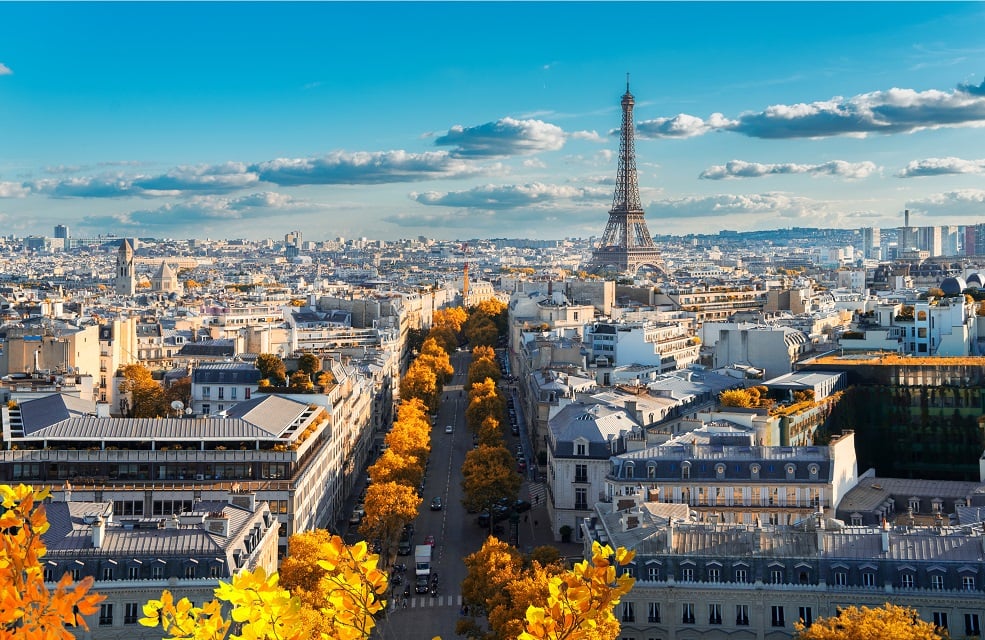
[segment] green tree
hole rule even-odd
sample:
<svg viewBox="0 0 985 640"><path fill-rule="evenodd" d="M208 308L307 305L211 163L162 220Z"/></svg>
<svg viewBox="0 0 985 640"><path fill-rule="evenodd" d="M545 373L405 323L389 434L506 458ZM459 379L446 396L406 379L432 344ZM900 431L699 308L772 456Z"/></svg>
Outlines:
<svg viewBox="0 0 985 640"><path fill-rule="evenodd" d="M315 379L318 372L322 370L322 362L320 358L311 353L305 353L298 359L298 370L307 374L311 380Z"/></svg>
<svg viewBox="0 0 985 640"><path fill-rule="evenodd" d="M270 383L275 386L286 386L286 369L283 360L274 354L264 353L258 356L256 360L255 366L260 370L262 378L270 380Z"/></svg>

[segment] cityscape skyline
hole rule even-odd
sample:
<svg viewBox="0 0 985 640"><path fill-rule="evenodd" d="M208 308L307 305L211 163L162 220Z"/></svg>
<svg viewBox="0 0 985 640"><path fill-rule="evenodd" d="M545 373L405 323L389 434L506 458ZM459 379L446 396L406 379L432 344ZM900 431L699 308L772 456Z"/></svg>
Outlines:
<svg viewBox="0 0 985 640"><path fill-rule="evenodd" d="M643 208L654 235L803 226L854 228L902 226L905 207L914 226L980 223L984 205L985 50L978 35L985 24L985 6L953 3L447 3L215 3L16 3L3 5L0 38L0 220L9 235L50 234L55 224L68 225L74 236L112 233L131 236L265 238L299 228L312 240L334 237L584 237L601 235L612 200L618 153L619 104L627 74L636 102L636 151Z"/></svg>

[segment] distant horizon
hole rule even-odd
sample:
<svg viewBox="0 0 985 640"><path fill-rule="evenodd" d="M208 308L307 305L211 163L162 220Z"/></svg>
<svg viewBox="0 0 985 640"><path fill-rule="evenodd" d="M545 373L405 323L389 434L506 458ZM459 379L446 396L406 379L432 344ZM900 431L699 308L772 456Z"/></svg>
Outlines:
<svg viewBox="0 0 985 640"><path fill-rule="evenodd" d="M635 97L636 155L645 219L653 236L805 227L843 229L900 227L903 209L911 209L910 226L967 225L985 221L985 54L985 5L975 3L893 2L810 3L784 2L246 3L38 3L0 4L0 224L8 235L50 235L55 224L70 226L73 236L277 238L297 228L307 237L564 239L601 236L612 201L618 151L619 101L627 83Z"/></svg>

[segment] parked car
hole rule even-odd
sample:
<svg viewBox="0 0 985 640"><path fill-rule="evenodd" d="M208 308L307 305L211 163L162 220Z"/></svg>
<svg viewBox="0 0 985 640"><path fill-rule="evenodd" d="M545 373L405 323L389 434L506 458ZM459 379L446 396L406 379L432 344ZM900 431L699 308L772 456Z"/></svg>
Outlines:
<svg viewBox="0 0 985 640"><path fill-rule="evenodd" d="M513 505L513 509L519 513L527 511L531 509L531 503L521 499L517 499Z"/></svg>
<svg viewBox="0 0 985 640"><path fill-rule="evenodd" d="M436 496L431 500L430 507L431 511L438 511L442 510L443 506L442 500L440 496Z"/></svg>
<svg viewBox="0 0 985 640"><path fill-rule="evenodd" d="M405 556L410 555L413 549L412 541L410 537L405 540L401 540L398 545L397 551L398 555Z"/></svg>
<svg viewBox="0 0 985 640"><path fill-rule="evenodd" d="M353 525L357 525L361 523L362 517L358 513L354 512L349 519L349 524Z"/></svg>
<svg viewBox="0 0 985 640"><path fill-rule="evenodd" d="M448 434L452 434L454 431L454 426L452 425L446 425L445 429L445 433Z"/></svg>
<svg viewBox="0 0 985 640"><path fill-rule="evenodd" d="M427 535L424 540L424 543L433 547L435 544L435 539L433 535Z"/></svg>

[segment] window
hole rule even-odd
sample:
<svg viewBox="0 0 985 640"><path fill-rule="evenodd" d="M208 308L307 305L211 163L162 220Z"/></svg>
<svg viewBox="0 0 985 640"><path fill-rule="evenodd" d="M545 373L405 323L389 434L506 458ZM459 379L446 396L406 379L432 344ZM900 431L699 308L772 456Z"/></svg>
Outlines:
<svg viewBox="0 0 985 640"><path fill-rule="evenodd" d="M230 390L230 399L234 400L237 399L237 388L235 387L231 387Z"/></svg>
<svg viewBox="0 0 985 640"><path fill-rule="evenodd" d="M965 615L965 625L966 627L965 636L980 636L981 632L979 615L970 613Z"/></svg>
<svg viewBox="0 0 985 640"><path fill-rule="evenodd" d="M128 567L128 579L138 579L140 576L140 566L135 564Z"/></svg>
<svg viewBox="0 0 985 640"><path fill-rule="evenodd" d="M152 568L152 579L160 579L164 577L164 566L161 564L155 564Z"/></svg>
<svg viewBox="0 0 985 640"><path fill-rule="evenodd" d="M621 608L622 608L621 617L622 622L635 622L634 603L629 601L623 601Z"/></svg>
<svg viewBox="0 0 985 640"><path fill-rule="evenodd" d="M748 605L740 604L742 605L736 605L735 609L736 613L736 626L749 626L749 610Z"/></svg>
<svg viewBox="0 0 985 640"><path fill-rule="evenodd" d="M721 604L708 604L709 616L709 624L722 624L722 619Z"/></svg>
<svg viewBox="0 0 985 640"><path fill-rule="evenodd" d="M900 576L900 587L905 588L912 588L914 585L914 577L912 573L903 572Z"/></svg>
<svg viewBox="0 0 985 640"><path fill-rule="evenodd" d="M748 580L748 575L747 570L743 568L735 569L735 582L740 583L746 583Z"/></svg>
<svg viewBox="0 0 985 640"><path fill-rule="evenodd" d="M974 576L962 576L962 589L971 591L976 589Z"/></svg>
<svg viewBox="0 0 985 640"><path fill-rule="evenodd" d="M218 399L222 400L223 398L224 400L224 387L219 386L221 387L218 387Z"/></svg>
<svg viewBox="0 0 985 640"><path fill-rule="evenodd" d="M196 565L191 563L190 563L184 567L184 577L187 579L192 579L196 577Z"/></svg>
<svg viewBox="0 0 985 640"><path fill-rule="evenodd" d="M110 603L103 603L100 605L99 624L101 626L108 626L113 624L113 605Z"/></svg>
<svg viewBox="0 0 985 640"><path fill-rule="evenodd" d="M681 467L681 473L682 479L690 479L690 464L685 462Z"/></svg>
<svg viewBox="0 0 985 640"><path fill-rule="evenodd" d="M875 587L875 572L867 571L862 573L862 582L863 586L868 587Z"/></svg>
<svg viewBox="0 0 985 640"><path fill-rule="evenodd" d="M211 396L211 390L209 386L203 386L202 389L202 398L205 399L209 399Z"/></svg>
<svg viewBox="0 0 985 640"><path fill-rule="evenodd" d="M221 566L215 563L211 563L209 567L209 578L217 578L221 577Z"/></svg>
<svg viewBox="0 0 985 640"><path fill-rule="evenodd" d="M660 608L659 603L655 602L648 603L648 608L647 621L650 623L660 623Z"/></svg>
<svg viewBox="0 0 985 640"><path fill-rule="evenodd" d="M690 568L683 568L681 571L681 578L682 582L692 582L694 579L694 569Z"/></svg>
<svg viewBox="0 0 985 640"><path fill-rule="evenodd" d="M707 582L720 582L720 576L721 572L719 568L709 568L707 571Z"/></svg>
<svg viewBox="0 0 985 640"><path fill-rule="evenodd" d="M770 571L770 582L773 584L781 584L783 581L783 571L779 569L774 569Z"/></svg>
<svg viewBox="0 0 985 640"><path fill-rule="evenodd" d="M587 488L575 488L575 503L574 508L583 510L588 508L587 501Z"/></svg>
<svg viewBox="0 0 985 640"><path fill-rule="evenodd" d="M694 609L694 603L682 603L682 624L695 624Z"/></svg>
<svg viewBox="0 0 985 640"><path fill-rule="evenodd" d="M114 580L114 571L113 567L103 567L102 574L102 580Z"/></svg>
<svg viewBox="0 0 985 640"><path fill-rule="evenodd" d="M575 464L575 482L588 482L587 465L585 464Z"/></svg>
<svg viewBox="0 0 985 640"><path fill-rule="evenodd" d="M577 443L575 449L575 454L579 456L587 456L587 446L583 443Z"/></svg>
<svg viewBox="0 0 985 640"><path fill-rule="evenodd" d="M656 479L656 473L657 469L655 464L647 464L647 479Z"/></svg>
<svg viewBox="0 0 985 640"><path fill-rule="evenodd" d="M948 627L948 616L946 612L934 611L933 614L933 622L935 626L939 629L946 630Z"/></svg>
<svg viewBox="0 0 985 640"><path fill-rule="evenodd" d="M138 603L125 603L125 611L124 624L131 625L137 623L140 611Z"/></svg>
<svg viewBox="0 0 985 640"><path fill-rule="evenodd" d="M651 581L659 581L659 567L647 567L647 579Z"/></svg>
<svg viewBox="0 0 985 640"><path fill-rule="evenodd" d="M834 582L836 586L847 586L847 573L844 571L836 571L834 575Z"/></svg>
<svg viewBox="0 0 985 640"><path fill-rule="evenodd" d="M771 606L771 623L773 627L785 627L784 612L784 606Z"/></svg>
<svg viewBox="0 0 985 640"><path fill-rule="evenodd" d="M812 612L812 607L806 607L802 606L798 608L798 617L804 626L805 627L810 627L813 621Z"/></svg>
<svg viewBox="0 0 985 640"><path fill-rule="evenodd" d="M81 579L81 570L77 568L75 568L70 570L73 580L78 581Z"/></svg>
<svg viewBox="0 0 985 640"><path fill-rule="evenodd" d="M43 580L46 582L50 582L54 581L54 572L53 568L49 565L45 565L43 569Z"/></svg>
<svg viewBox="0 0 985 640"><path fill-rule="evenodd" d="M931 588L937 590L943 590L944 586L944 576L940 574L932 574L931 577Z"/></svg>
<svg viewBox="0 0 985 640"><path fill-rule="evenodd" d="M202 407L202 414L205 415L209 415L211 411L211 405L209 404L203 404Z"/></svg>

